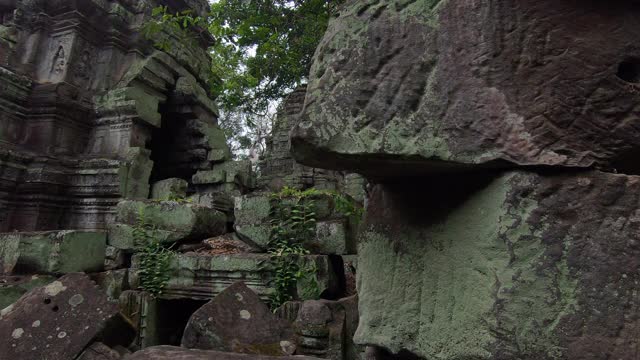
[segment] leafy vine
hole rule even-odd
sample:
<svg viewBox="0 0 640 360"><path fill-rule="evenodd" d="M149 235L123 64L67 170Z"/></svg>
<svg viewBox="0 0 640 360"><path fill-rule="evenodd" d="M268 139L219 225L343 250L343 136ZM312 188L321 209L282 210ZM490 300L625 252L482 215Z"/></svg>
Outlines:
<svg viewBox="0 0 640 360"><path fill-rule="evenodd" d="M175 254L171 249L164 247L154 234L155 228L147 220L142 207L139 211L136 224L133 228L133 236L137 254L139 258L139 264L140 288L148 292L156 297L162 294L170 278L170 270L171 262Z"/></svg>
<svg viewBox="0 0 640 360"><path fill-rule="evenodd" d="M284 187L280 192L271 194L270 235L268 251L271 256L271 263L274 273L273 283L275 290L270 299L271 308L275 309L287 301L293 300L299 284L303 285L297 295L301 300L316 299L320 297L320 287L315 277L317 270L314 264L305 264L304 255L308 255L309 251L303 247L303 242L316 236L317 215L316 210L316 199L328 195L333 201L336 212L346 216L362 216L362 208L356 205L354 201L344 195L333 191L319 190L312 188L303 191L288 187Z"/></svg>

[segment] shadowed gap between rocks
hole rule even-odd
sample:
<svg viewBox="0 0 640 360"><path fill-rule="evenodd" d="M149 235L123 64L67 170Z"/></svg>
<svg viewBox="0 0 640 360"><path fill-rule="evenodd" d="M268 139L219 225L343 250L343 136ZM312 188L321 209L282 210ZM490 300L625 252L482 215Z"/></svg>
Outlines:
<svg viewBox="0 0 640 360"><path fill-rule="evenodd" d="M171 300L167 299L158 299L157 305L158 309L157 314L159 315L157 321L158 340L160 344L167 345L180 346L181 340L186 326L193 313L208 302L206 301L183 298Z"/></svg>

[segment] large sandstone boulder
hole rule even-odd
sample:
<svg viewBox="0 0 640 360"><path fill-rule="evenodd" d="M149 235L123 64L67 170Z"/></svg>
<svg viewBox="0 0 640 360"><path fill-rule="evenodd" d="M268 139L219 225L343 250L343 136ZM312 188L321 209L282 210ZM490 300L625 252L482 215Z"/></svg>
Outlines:
<svg viewBox="0 0 640 360"><path fill-rule="evenodd" d="M120 318L117 303L109 302L107 298L85 274L76 273L67 275L45 286L34 289L23 296L16 302L0 312L0 339L0 355L2 359L39 360L52 360L75 359L98 335L103 335L107 338L114 339L113 334L106 334L108 330L124 341L121 345L128 345L127 341L132 340L133 331ZM117 324L125 326L114 329Z"/></svg>
<svg viewBox="0 0 640 360"><path fill-rule="evenodd" d="M627 1L603 1L509 0L501 1L433 0L371 1L348 1L337 19L332 21L316 53L300 122L291 138L294 156L305 165L351 170L378 177L391 177L472 167L507 167L515 165L619 168L634 168L633 157L640 149L640 131L638 127L637 88L640 78L640 49L636 44L640 29L637 19L640 7Z"/></svg>
<svg viewBox="0 0 640 360"><path fill-rule="evenodd" d="M272 356L252 355L231 353L227 353L216 351L210 351L187 349L169 346L159 346L147 348L123 359L125 360L319 360L321 359L305 356L280 356L276 357Z"/></svg>
<svg viewBox="0 0 640 360"><path fill-rule="evenodd" d="M257 295L242 282L238 282L226 289L208 303L204 305L192 315L185 329L182 341L182 347L209 350L215 350L242 353L280 356L293 354L296 348L294 334L290 324L276 317Z"/></svg>
<svg viewBox="0 0 640 360"><path fill-rule="evenodd" d="M357 343L378 345L395 353L404 351L429 359L636 359L638 346L637 325L639 320L637 292L640 281L640 211L640 177L594 172L543 175L527 172L508 172L502 175L471 178L433 178L415 183L376 186L373 190L359 250L358 272L360 323L354 339Z"/></svg>

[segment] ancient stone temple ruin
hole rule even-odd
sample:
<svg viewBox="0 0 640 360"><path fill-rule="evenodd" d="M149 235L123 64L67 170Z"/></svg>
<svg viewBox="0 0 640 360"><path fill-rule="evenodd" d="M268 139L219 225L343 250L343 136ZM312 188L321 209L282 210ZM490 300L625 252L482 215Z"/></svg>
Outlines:
<svg viewBox="0 0 640 360"><path fill-rule="evenodd" d="M171 13L187 10L203 16L209 8L208 0L0 0L0 360L249 360L521 359L532 360L640 360L640 212L638 101L640 77L640 7L636 1L468 0L348 0L339 8L315 54L307 85L294 90L282 103L263 159L256 165L231 155L210 89L214 82L208 50L214 39L200 27L146 33L154 8L166 5ZM297 255L279 259L273 249L275 212L300 200L277 194L314 189L313 218ZM287 275L281 268L293 264L298 271L287 301L273 304ZM344 202L363 212L343 212Z"/></svg>
<svg viewBox="0 0 640 360"><path fill-rule="evenodd" d="M213 81L208 49L214 39L195 27L182 34L168 28L150 35L144 29L154 7L166 5L171 13L189 9L199 16L208 12L207 0L82 0L21 0L0 2L0 309L0 359L55 359L188 358L252 359L258 356L304 354L342 360L363 350L351 341L358 320L355 298L339 299L354 293L355 249L355 221L337 213L330 198L321 198L316 235L308 239L309 254L300 258L302 268L311 270L309 279L324 302L320 323L295 323L303 301L289 303L275 316L265 303L273 295L276 273L267 250L270 230L269 215L272 204L269 194L286 186L302 189L316 186L337 191L347 187L362 202L362 177L309 168L290 173L285 183L267 185L266 177L258 183L250 162L233 160L223 131L217 124L218 112L209 91ZM304 92L298 91L286 102L280 115L280 126L274 133L280 143L267 156L294 162L288 151L288 130L293 126L292 117L303 108ZM141 236L174 250L166 269L150 275L148 261L141 253ZM165 280L161 294L146 292L144 283L161 277ZM208 327L208 318L218 320L217 334ZM264 163L265 173L280 171ZM240 313L228 314L235 307Z"/></svg>

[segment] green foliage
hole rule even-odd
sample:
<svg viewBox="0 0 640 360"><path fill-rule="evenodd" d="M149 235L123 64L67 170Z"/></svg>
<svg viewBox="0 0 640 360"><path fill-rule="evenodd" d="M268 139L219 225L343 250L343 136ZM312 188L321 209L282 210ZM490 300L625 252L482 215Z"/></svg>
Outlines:
<svg viewBox="0 0 640 360"><path fill-rule="evenodd" d="M270 132L274 109L287 93L306 81L315 50L326 30L329 20L345 0L220 0L212 4L210 13L206 16L195 16L190 10L172 14L165 5L153 9L152 19L143 25L143 34L154 43L157 48L169 52L172 41L177 38L179 42L194 43L203 31L208 31L216 40L210 51L212 59L211 77L208 81L212 95L218 99L218 105L221 111L220 125L237 151L248 151L250 156L260 153Z"/></svg>
<svg viewBox="0 0 640 360"><path fill-rule="evenodd" d="M141 288L156 297L162 294L170 277L170 268L171 262L175 254L172 250L165 248L153 234L155 229L147 221L142 208L138 214L137 222L133 229L134 242L136 246L136 252L140 260L140 267L139 272Z"/></svg>
<svg viewBox="0 0 640 360"><path fill-rule="evenodd" d="M242 108L245 112L260 113L267 109L269 102L281 99L286 93L306 80L315 50L326 30L330 18L344 0L222 0L212 5L210 31L219 41L213 50L214 73L223 80L218 89L222 109L235 109Z"/></svg>
<svg viewBox="0 0 640 360"><path fill-rule="evenodd" d="M192 10L187 10L174 14L170 13L167 6L160 6L152 9L152 20L143 25L142 32L146 38L154 41L154 46L159 49L165 51L169 51L171 44L168 36L163 36L164 33L168 33L179 38L179 40L194 44L200 32L207 31L208 23L208 19L204 17L194 16Z"/></svg>
<svg viewBox="0 0 640 360"><path fill-rule="evenodd" d="M271 228L268 250L271 257L271 264L274 270L275 278L273 283L275 291L270 300L273 310L285 302L293 299L297 289L299 288L298 298L304 300L320 298L320 287L315 277L316 269L315 264L305 265L303 256L310 253L302 246L305 240L315 238L316 234L316 198L323 196L330 196L333 200L336 211L346 216L362 215L362 209L346 196L333 191L318 190L313 188L302 191L285 186L279 193L270 194L272 203L270 216Z"/></svg>

